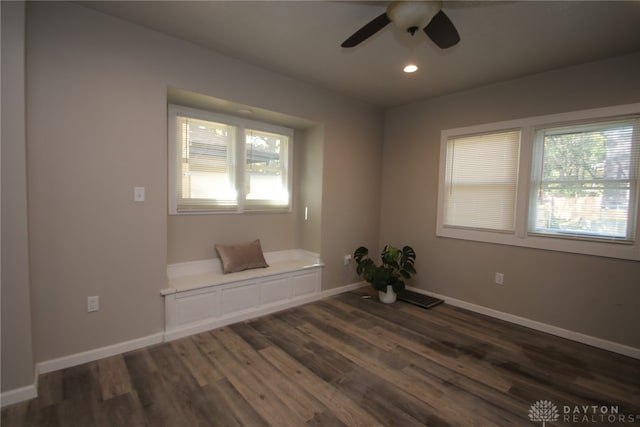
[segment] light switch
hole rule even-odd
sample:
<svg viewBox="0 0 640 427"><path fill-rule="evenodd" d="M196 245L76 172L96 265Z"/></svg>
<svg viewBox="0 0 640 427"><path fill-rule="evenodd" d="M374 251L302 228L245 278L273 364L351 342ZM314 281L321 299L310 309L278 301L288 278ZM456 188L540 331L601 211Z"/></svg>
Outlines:
<svg viewBox="0 0 640 427"><path fill-rule="evenodd" d="M89 296L87 300L87 312L94 312L99 311L99 296Z"/></svg>
<svg viewBox="0 0 640 427"><path fill-rule="evenodd" d="M134 187L134 202L144 202L145 200L145 187Z"/></svg>

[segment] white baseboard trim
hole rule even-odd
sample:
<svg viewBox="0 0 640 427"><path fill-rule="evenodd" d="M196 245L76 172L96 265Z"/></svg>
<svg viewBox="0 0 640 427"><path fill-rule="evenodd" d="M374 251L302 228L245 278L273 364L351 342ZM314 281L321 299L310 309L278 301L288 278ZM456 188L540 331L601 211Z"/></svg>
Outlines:
<svg viewBox="0 0 640 427"><path fill-rule="evenodd" d="M245 311L234 315L202 321L183 326L164 333L163 338L165 342L171 341L207 331L235 323L255 318L305 304L359 288L367 284L364 281L321 291L316 293L295 298L284 302Z"/></svg>
<svg viewBox="0 0 640 427"><path fill-rule="evenodd" d="M361 288L370 285L366 282L362 281L330 289L322 291L320 293L318 300L343 293Z"/></svg>
<svg viewBox="0 0 640 427"><path fill-rule="evenodd" d="M4 392L0 393L0 407L4 408L4 407L32 399L37 397L37 391L38 377L36 373L36 377L33 384L22 387Z"/></svg>
<svg viewBox="0 0 640 427"><path fill-rule="evenodd" d="M407 289L443 300L448 304L512 323L588 345L620 354L640 360L640 349L573 331L496 310L439 294L412 287L407 287Z"/></svg>
<svg viewBox="0 0 640 427"><path fill-rule="evenodd" d="M37 364L36 368L39 373L43 374L74 366L123 353L189 335L188 333L182 334L175 336L178 332L184 332L180 330L169 335L163 332L91 350L41 362ZM274 306L269 308L269 310L245 313L241 315L223 319L225 324L228 324L292 307L304 304L359 288L366 283L360 282L322 291L297 299L288 304ZM207 324L208 328L197 331L190 334L201 332L212 328ZM5 393L17 393L20 389L12 390ZM217 322L212 322L213 327L219 327L224 324L216 325ZM30 386L25 387L26 390L32 387ZM205 325L197 325L201 327ZM166 338L170 335L170 339Z"/></svg>
<svg viewBox="0 0 640 427"><path fill-rule="evenodd" d="M120 354L162 342L163 333L157 333L148 336L91 350L38 363L35 368L34 379L33 385L24 386L17 389L9 390L0 394L0 407L22 402L37 397L38 382L39 374L43 374L59 370L104 358Z"/></svg>
<svg viewBox="0 0 640 427"><path fill-rule="evenodd" d="M369 285L365 282L359 282L326 290L291 301L284 304L272 306L252 312L247 312L231 317L184 328L166 333L158 333L132 340L75 354L38 363L35 370L34 384L0 393L0 408L37 397L38 375L74 366L138 349L163 342L173 340L240 321L246 320L326 298L363 287ZM417 288L409 287L407 289L444 300L448 304L536 330L634 358L640 360L640 349L565 329L482 306Z"/></svg>
<svg viewBox="0 0 640 427"><path fill-rule="evenodd" d="M42 374L59 370L104 358L120 354L162 342L163 333L157 333L148 336L127 341L62 357L38 363L38 370Z"/></svg>

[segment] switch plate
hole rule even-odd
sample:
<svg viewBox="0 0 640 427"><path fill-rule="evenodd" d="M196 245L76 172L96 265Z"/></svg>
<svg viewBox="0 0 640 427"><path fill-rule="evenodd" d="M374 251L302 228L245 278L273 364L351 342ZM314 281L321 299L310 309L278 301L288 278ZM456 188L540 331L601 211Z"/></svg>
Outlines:
<svg viewBox="0 0 640 427"><path fill-rule="evenodd" d="M504 274L499 272L496 272L495 275L495 284L500 285L502 285L504 280Z"/></svg>
<svg viewBox="0 0 640 427"><path fill-rule="evenodd" d="M134 201L137 202L144 202L145 200L145 187L134 187Z"/></svg>
<svg viewBox="0 0 640 427"><path fill-rule="evenodd" d="M89 296L87 299L87 312L94 312L99 311L99 296Z"/></svg>

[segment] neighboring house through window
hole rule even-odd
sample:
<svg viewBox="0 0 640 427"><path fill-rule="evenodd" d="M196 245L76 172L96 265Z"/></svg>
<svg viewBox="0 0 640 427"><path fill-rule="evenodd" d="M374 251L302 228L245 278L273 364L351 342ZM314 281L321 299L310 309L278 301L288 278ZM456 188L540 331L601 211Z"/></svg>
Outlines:
<svg viewBox="0 0 640 427"><path fill-rule="evenodd" d="M291 173L293 130L256 121L173 105L169 105L168 120L170 196L169 201L169 213L175 214L262 211L291 211Z"/></svg>

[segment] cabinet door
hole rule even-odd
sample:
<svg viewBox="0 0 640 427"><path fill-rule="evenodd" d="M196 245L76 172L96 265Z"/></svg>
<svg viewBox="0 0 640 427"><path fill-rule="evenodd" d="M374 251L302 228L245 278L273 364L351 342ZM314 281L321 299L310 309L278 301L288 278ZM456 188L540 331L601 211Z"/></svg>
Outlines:
<svg viewBox="0 0 640 427"><path fill-rule="evenodd" d="M206 291L194 292L190 292L180 296L175 301L176 325L181 325L196 321L218 316L218 303L219 293L215 290L210 289Z"/></svg>
<svg viewBox="0 0 640 427"><path fill-rule="evenodd" d="M316 270L297 274L292 278L293 285L292 288L294 297L302 295L309 294L319 291L320 284L319 281L319 271Z"/></svg>
<svg viewBox="0 0 640 427"><path fill-rule="evenodd" d="M284 276L266 280L261 283L261 304L267 304L279 301L283 301L289 299L291 296L291 280L289 276Z"/></svg>
<svg viewBox="0 0 640 427"><path fill-rule="evenodd" d="M221 300L221 308L222 314L227 314L255 307L259 305L259 287L258 283L250 283L243 285L236 285L225 288L221 291L222 295Z"/></svg>

